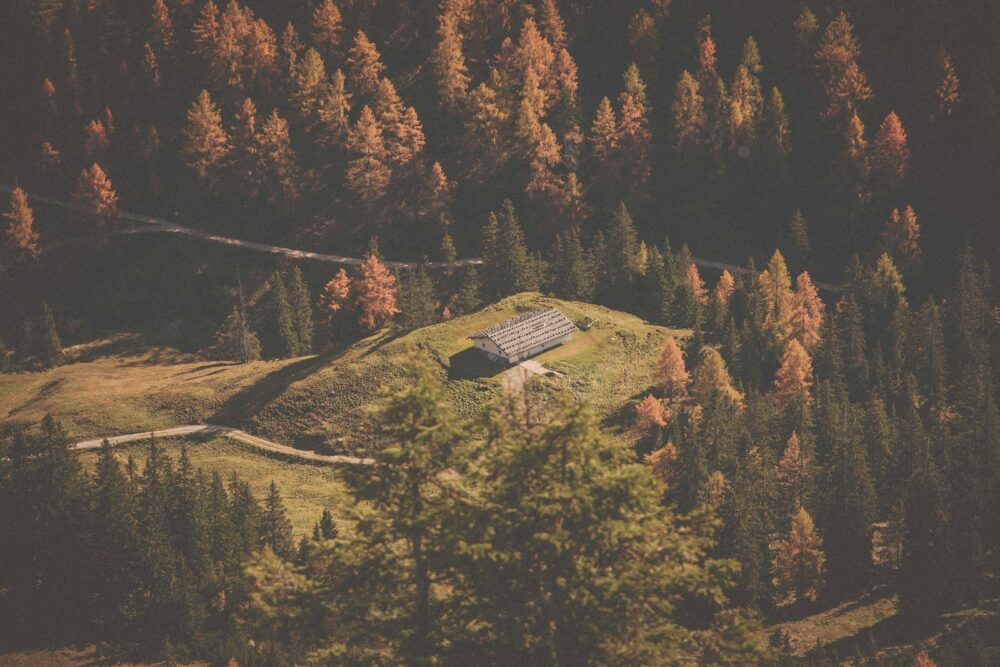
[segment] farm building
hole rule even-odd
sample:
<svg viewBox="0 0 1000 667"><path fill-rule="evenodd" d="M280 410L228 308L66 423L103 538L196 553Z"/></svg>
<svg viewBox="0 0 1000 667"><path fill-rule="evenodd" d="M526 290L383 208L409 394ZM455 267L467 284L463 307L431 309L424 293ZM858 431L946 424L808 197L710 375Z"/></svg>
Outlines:
<svg viewBox="0 0 1000 667"><path fill-rule="evenodd" d="M494 360L501 359L513 364L524 360L545 350L565 342L577 327L557 309L551 308L530 311L519 315L480 331L470 336L476 348Z"/></svg>

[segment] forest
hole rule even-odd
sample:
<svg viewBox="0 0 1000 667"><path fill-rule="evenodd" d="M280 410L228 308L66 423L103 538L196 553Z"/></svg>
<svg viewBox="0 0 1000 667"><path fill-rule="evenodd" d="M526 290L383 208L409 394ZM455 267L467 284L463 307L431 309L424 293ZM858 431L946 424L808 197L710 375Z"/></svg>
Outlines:
<svg viewBox="0 0 1000 667"><path fill-rule="evenodd" d="M58 421L0 421L0 648L83 641L118 659L255 664L573 665L650 664L995 665L1000 544L1000 299L990 270L1000 252L1000 7L989 0L745 0L440 0L6 0L0 14L0 373L36 374L70 362L63 349L124 330L205 359L238 363L338 354L379 331L409 332L467 315L523 291L596 304L686 333L665 338L646 392L621 398L624 417L604 421L573 391L548 403L529 393L493 401L476 420L458 416L427 360L411 359L408 389L386 393L372 419L380 441L375 466L343 473L354 504L319 514L313 535L293 536L277 485L260 501L242 483L163 456L151 442L147 460L121 462L107 446L92 469L78 461ZM896 596L896 626L835 648L793 652L777 624L875 594ZM163 232L142 217L269 249L265 252ZM954 629L943 618L972 608L992 619ZM336 254L351 264L302 260L274 248Z"/></svg>

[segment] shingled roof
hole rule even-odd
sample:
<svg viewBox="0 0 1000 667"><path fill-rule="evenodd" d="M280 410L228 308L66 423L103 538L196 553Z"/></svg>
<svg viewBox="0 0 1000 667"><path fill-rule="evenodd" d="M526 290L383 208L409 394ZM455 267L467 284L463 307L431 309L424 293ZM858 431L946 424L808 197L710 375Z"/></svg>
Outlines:
<svg viewBox="0 0 1000 667"><path fill-rule="evenodd" d="M477 332L470 339L486 338L493 342L506 357L514 357L524 352L575 331L577 327L556 308L529 311Z"/></svg>

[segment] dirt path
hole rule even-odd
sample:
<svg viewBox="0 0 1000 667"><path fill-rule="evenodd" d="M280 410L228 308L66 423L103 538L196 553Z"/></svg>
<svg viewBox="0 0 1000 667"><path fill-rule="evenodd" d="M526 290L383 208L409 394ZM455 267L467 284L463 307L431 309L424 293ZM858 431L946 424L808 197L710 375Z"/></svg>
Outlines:
<svg viewBox="0 0 1000 667"><path fill-rule="evenodd" d="M359 266L363 263L363 259L295 249L226 237L184 226L156 217L126 212L121 212L121 219L142 224L142 226L118 230L122 234L151 233L168 233L177 234L208 242L236 247L288 257L292 259L305 259L341 265ZM748 268L693 256L692 261L699 267L727 270L732 273L749 274ZM85 208L70 201L29 193L29 200L69 209L85 212ZM452 262L429 262L423 265L430 269L479 265L484 264L481 258L457 259ZM398 269L418 269L421 263L393 261L384 261L387 266ZM842 287L819 281L814 281L814 285L821 290L832 292L842 292ZM5 183L0 183L0 190L11 191L14 187Z"/></svg>
<svg viewBox="0 0 1000 667"><path fill-rule="evenodd" d="M162 438L197 435L204 435L230 438L262 450L308 461L333 464L374 465L375 459L340 455L323 455L312 451L298 449L251 435L241 430L219 425L206 424L204 425L188 425L165 429L110 437L106 438L112 446L116 445L145 440L151 437ZM102 445L104 437L75 443L71 448L75 450L90 450L99 449Z"/></svg>

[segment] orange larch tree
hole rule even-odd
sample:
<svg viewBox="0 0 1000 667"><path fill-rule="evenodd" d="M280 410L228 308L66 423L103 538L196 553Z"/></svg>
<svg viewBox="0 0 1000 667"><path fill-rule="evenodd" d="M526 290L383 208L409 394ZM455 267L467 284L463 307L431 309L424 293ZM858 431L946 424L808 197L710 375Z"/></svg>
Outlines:
<svg viewBox="0 0 1000 667"><path fill-rule="evenodd" d="M207 90L203 90L187 113L187 123L181 132L182 140L182 156L186 165L191 169L202 182L213 185L224 168L224 164L230 148L228 136L222 124L221 113L212 100Z"/></svg>
<svg viewBox="0 0 1000 667"><path fill-rule="evenodd" d="M905 271L916 267L919 263L921 254L920 241L920 228L915 211L911 206L907 206L901 215L898 209L893 209L882 233L882 249L891 256L895 263Z"/></svg>
<svg viewBox="0 0 1000 667"><path fill-rule="evenodd" d="M355 38L354 43L349 52L348 61L348 78L356 93L372 98L376 95L381 77L385 67L381 60L381 56L374 43L370 41L365 33L359 30Z"/></svg>
<svg viewBox="0 0 1000 667"><path fill-rule="evenodd" d="M357 122L349 133L347 146L353 157L348 164L346 174L347 185L365 203L374 203L381 199L384 194L392 174L390 167L386 164L387 152L382 129L370 107L365 105Z"/></svg>
<svg viewBox="0 0 1000 667"><path fill-rule="evenodd" d="M352 281L345 269L341 268L335 276L325 286L320 299L320 309L327 314L340 312L349 305L352 286Z"/></svg>
<svg viewBox="0 0 1000 667"><path fill-rule="evenodd" d="M796 289L792 299L791 312L788 324L788 336L798 340L807 352L812 352L820 341L825 305L820 298L808 272L803 272L796 278Z"/></svg>
<svg viewBox="0 0 1000 667"><path fill-rule="evenodd" d="M693 392L699 401L703 402L710 398L714 392L730 399L735 405L742 406L744 395L734 387L729 372L721 355L714 347L706 346L701 349L701 358L700 363L696 370L693 386Z"/></svg>
<svg viewBox="0 0 1000 667"><path fill-rule="evenodd" d="M727 304L735 288L735 282L731 274L728 270L723 270L715 288L715 295L719 302L723 304Z"/></svg>
<svg viewBox="0 0 1000 667"><path fill-rule="evenodd" d="M437 86L439 98L445 108L454 111L458 110L467 98L470 78L462 49L463 36L460 31L458 18L454 12L443 12L439 18L438 33L439 40L432 57L437 79Z"/></svg>
<svg viewBox="0 0 1000 667"><path fill-rule="evenodd" d="M793 507L803 505L807 491L807 481L808 459L802 454L800 441L797 434L793 432L788 440L782 457L778 463L775 473L775 478L782 507Z"/></svg>
<svg viewBox="0 0 1000 667"><path fill-rule="evenodd" d="M95 162L91 167L82 171L77 181L74 196L74 202L85 208L90 214L92 223L99 232L106 232L117 220L119 215L118 204L118 198L110 180L104 170Z"/></svg>
<svg viewBox="0 0 1000 667"><path fill-rule="evenodd" d="M767 267L758 275L758 281L765 306L765 327L769 330L783 343L787 337L787 329L792 307L792 298L791 279L785 260L780 251L776 250L769 261Z"/></svg>
<svg viewBox="0 0 1000 667"><path fill-rule="evenodd" d="M650 393L636 405L636 419L634 424L635 430L642 434L647 434L657 428L662 429L668 425L670 418L670 412L662 400L656 398Z"/></svg>
<svg viewBox="0 0 1000 667"><path fill-rule="evenodd" d="M666 486L668 490L672 490L676 482L678 475L678 464L679 454L677 449L672 442L668 441L663 447L652 452L645 456L645 460L651 467L653 472Z"/></svg>
<svg viewBox="0 0 1000 667"><path fill-rule="evenodd" d="M791 526L786 538L776 544L774 550L774 564L775 582L779 597L778 602L786 602L794 603L806 601L815 602L822 588L825 571L825 555L812 518L804 508L799 507L792 513Z"/></svg>
<svg viewBox="0 0 1000 667"><path fill-rule="evenodd" d="M27 195L21 187L15 187L11 195L10 210L3 214L7 222L4 234L4 243L9 252L18 260L31 259L36 259L40 252L38 247L39 235L34 230L34 215L29 203Z"/></svg>
<svg viewBox="0 0 1000 667"><path fill-rule="evenodd" d="M787 341L780 365L775 375L775 397L782 406L792 405L796 401L800 401L805 404L810 404L813 400L810 392L813 382L813 375L812 362L809 355L797 339L792 338Z"/></svg>
<svg viewBox="0 0 1000 667"><path fill-rule="evenodd" d="M396 278L375 254L371 254L361 266L360 273L354 284L359 318L359 323L370 331L374 331L388 322L392 317L400 312L397 306L396 293Z"/></svg>
<svg viewBox="0 0 1000 667"><path fill-rule="evenodd" d="M873 142L871 160L872 174L876 184L884 194L893 194L899 190L907 174L909 166L909 151L906 134L898 115L892 110L885 118L880 127Z"/></svg>
<svg viewBox="0 0 1000 667"><path fill-rule="evenodd" d="M341 13L334 0L323 0L316 8L313 14L311 23L312 29L311 34L312 42L328 60L332 60L335 56L340 43L340 36L343 30Z"/></svg>
<svg viewBox="0 0 1000 667"><path fill-rule="evenodd" d="M673 336L667 336L664 341L659 358L656 373L654 380L656 385L662 389L667 397L671 398L686 395L690 377L685 365L681 349Z"/></svg>
<svg viewBox="0 0 1000 667"><path fill-rule="evenodd" d="M957 107L960 100L959 93L959 80L951 58L947 51L941 50L938 67L938 82L936 90L936 96L937 108L935 114L936 119L946 118L952 115Z"/></svg>
<svg viewBox="0 0 1000 667"><path fill-rule="evenodd" d="M696 265L692 262L687 269L686 279L691 288L696 300L703 305L707 304L709 300L708 291L704 282L700 275Z"/></svg>

